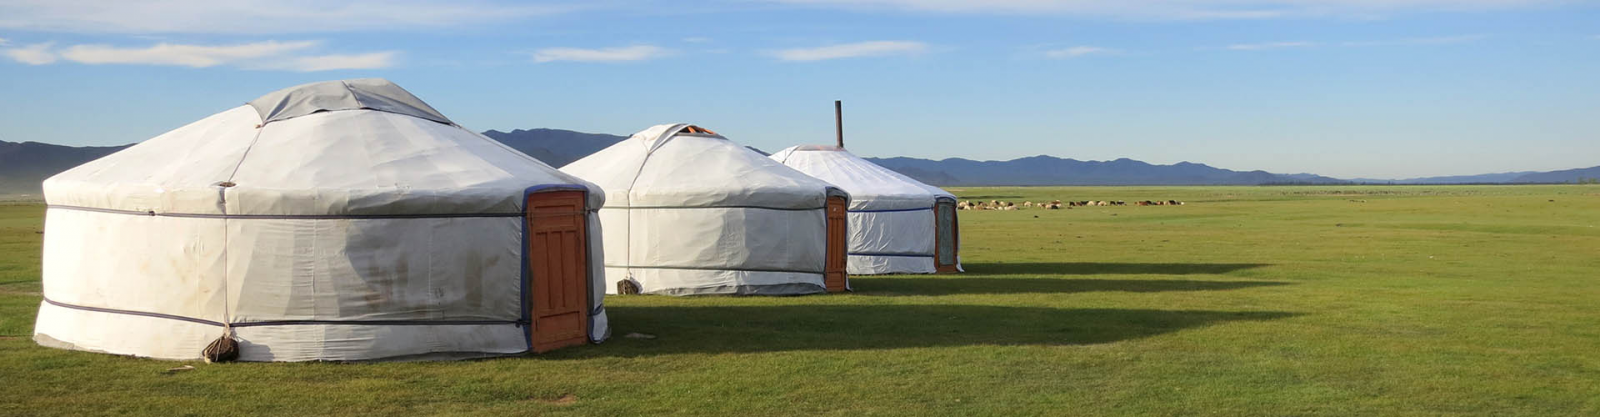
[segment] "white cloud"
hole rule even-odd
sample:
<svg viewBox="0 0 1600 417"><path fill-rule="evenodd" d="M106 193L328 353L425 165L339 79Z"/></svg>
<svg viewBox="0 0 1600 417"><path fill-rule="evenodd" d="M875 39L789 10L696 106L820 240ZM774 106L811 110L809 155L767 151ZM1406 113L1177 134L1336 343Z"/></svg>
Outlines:
<svg viewBox="0 0 1600 417"><path fill-rule="evenodd" d="M916 54L926 51L929 47L922 42L908 41L869 41L855 43L834 45L810 48L798 48L775 51L771 54L782 60L789 61L813 61L845 58Z"/></svg>
<svg viewBox="0 0 1600 417"><path fill-rule="evenodd" d="M712 41L712 39L708 37L698 36L693 37L686 37L680 40L689 43L704 43Z"/></svg>
<svg viewBox="0 0 1600 417"><path fill-rule="evenodd" d="M1244 44L1236 44L1230 45L1224 48L1230 50L1258 50L1311 47L1320 45L1314 42L1298 41L1287 41L1285 42L1272 42Z"/></svg>
<svg viewBox="0 0 1600 417"><path fill-rule="evenodd" d="M960 0L765 0L771 2L821 7L866 10L893 10L944 13L1034 14L1042 13L1140 19L1254 19L1303 16L1368 16L1405 13L1451 11L1484 11L1538 7L1569 2L1565 0L1138 0L986 0L982 1Z"/></svg>
<svg viewBox="0 0 1600 417"><path fill-rule="evenodd" d="M0 38L0 46L3 46L9 44L9 42L8 40L4 38Z"/></svg>
<svg viewBox="0 0 1600 417"><path fill-rule="evenodd" d="M25 30L85 33L226 33L269 34L350 31L397 31L417 28L468 26L562 13L582 7L576 2L565 4L528 5L506 0L467 0L446 2L421 0L364 0L342 1L307 0L165 0L143 1L108 0L11 0L0 3L0 28Z"/></svg>
<svg viewBox="0 0 1600 417"><path fill-rule="evenodd" d="M1113 49L1090 46L1075 46L1067 48L1045 51L1045 56L1050 58L1067 59L1080 57L1095 54L1107 54L1117 52Z"/></svg>
<svg viewBox="0 0 1600 417"><path fill-rule="evenodd" d="M161 43L152 46L131 48L96 44L71 46L57 51L48 43L6 50L6 55L17 61L35 65L49 64L61 59L82 64L95 65L109 64L179 66L202 68L221 66L231 66L246 69L284 70L305 72L344 69L373 69L391 67L398 52L388 51L357 54L333 54L307 55L322 44L317 41L264 41L231 45L196 45Z"/></svg>
<svg viewBox="0 0 1600 417"><path fill-rule="evenodd" d="M271 69L309 72L333 70L376 69L392 67L398 52L390 51L369 53L357 54L339 54L307 56L290 58L284 62L254 67L249 69Z"/></svg>
<svg viewBox="0 0 1600 417"><path fill-rule="evenodd" d="M40 43L23 47L8 49L4 50L4 54L8 57L19 62L31 65L44 65L56 62L58 58L56 54L50 50L52 43Z"/></svg>
<svg viewBox="0 0 1600 417"><path fill-rule="evenodd" d="M134 64L209 67L223 64L277 56L317 46L318 42L310 41L284 42L266 41L253 43L222 46L203 46L162 43L146 48L121 48L104 45L78 45L70 47L61 52L62 57L72 61L87 64Z"/></svg>
<svg viewBox="0 0 1600 417"><path fill-rule="evenodd" d="M576 48L548 48L535 51L533 57L534 62L542 63L562 61L581 62L624 62L639 61L664 57L671 55L674 51L651 45L636 45L632 46L592 49Z"/></svg>

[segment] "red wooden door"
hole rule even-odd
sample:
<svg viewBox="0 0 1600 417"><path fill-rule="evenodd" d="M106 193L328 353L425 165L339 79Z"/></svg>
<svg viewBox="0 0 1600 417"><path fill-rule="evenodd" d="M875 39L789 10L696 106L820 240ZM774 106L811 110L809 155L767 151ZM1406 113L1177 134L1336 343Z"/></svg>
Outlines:
<svg viewBox="0 0 1600 417"><path fill-rule="evenodd" d="M534 352L544 352L562 347L587 343L588 316L587 259L584 194L578 191L563 191L530 194L527 201L528 243L528 265L530 284L531 347Z"/></svg>
<svg viewBox="0 0 1600 417"><path fill-rule="evenodd" d="M846 269L848 237L847 232L848 222L846 200L840 197L832 197L827 200L826 213L826 258L824 274L825 285L828 292L842 292L848 289Z"/></svg>

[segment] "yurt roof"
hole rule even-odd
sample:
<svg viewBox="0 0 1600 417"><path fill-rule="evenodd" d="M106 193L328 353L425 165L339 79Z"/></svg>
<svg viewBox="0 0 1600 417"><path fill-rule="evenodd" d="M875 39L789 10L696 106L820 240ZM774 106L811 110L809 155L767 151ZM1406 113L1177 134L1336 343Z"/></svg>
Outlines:
<svg viewBox="0 0 1600 417"><path fill-rule="evenodd" d="M823 207L827 195L849 196L833 185L802 173L748 149L712 131L690 124L679 123L653 126L634 134L625 140L566 166L561 170L592 182L607 191L608 207L688 207L733 206L791 209L814 209Z"/></svg>
<svg viewBox="0 0 1600 417"><path fill-rule="evenodd" d="M787 148L773 154L771 159L842 188L852 194L851 210L888 210L926 208L932 206L938 198L955 199L952 194L861 158L841 148L824 145L802 145Z"/></svg>
<svg viewBox="0 0 1600 417"><path fill-rule="evenodd" d="M45 197L51 205L164 214L250 216L344 216L513 214L521 211L523 191L531 187L557 185L587 187L584 182L491 139L461 127L397 85L379 78L314 83L280 90L64 172L45 181ZM594 191L591 206L598 206L601 197Z"/></svg>

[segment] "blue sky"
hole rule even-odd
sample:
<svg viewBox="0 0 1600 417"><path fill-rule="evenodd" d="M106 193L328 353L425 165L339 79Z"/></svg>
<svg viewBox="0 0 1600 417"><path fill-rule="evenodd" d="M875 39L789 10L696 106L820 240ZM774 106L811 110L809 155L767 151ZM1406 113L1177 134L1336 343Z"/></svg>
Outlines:
<svg viewBox="0 0 1600 417"><path fill-rule="evenodd" d="M1600 166L1600 8L1589 2L1498 0L1068 0L736 0L696 2L604 1L567 2L233 1L165 0L161 2L0 0L0 140L99 146L137 142L289 85L329 79L379 77L393 79L461 124L477 130L546 127L624 135L657 123L691 121L763 150L832 141L832 99L845 100L847 145L859 155L1005 159L1042 154L1099 160L1127 157L1155 163L1198 162L1231 169L1306 172L1342 177L1393 178Z"/></svg>

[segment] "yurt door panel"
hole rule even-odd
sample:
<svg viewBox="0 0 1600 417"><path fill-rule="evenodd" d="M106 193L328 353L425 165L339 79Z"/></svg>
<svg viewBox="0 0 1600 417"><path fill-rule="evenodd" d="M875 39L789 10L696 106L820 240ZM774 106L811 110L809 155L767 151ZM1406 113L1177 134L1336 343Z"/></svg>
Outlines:
<svg viewBox="0 0 1600 417"><path fill-rule="evenodd" d="M584 202L584 193L575 191L532 193L527 200L529 284L530 288L531 345L534 352L543 352L567 346L587 343L587 267Z"/></svg>
<svg viewBox="0 0 1600 417"><path fill-rule="evenodd" d="M847 290L846 262L847 258L847 226L848 222L846 200L842 198L832 197L827 200L826 213L826 257L824 273L825 284L827 292L842 292Z"/></svg>
<svg viewBox="0 0 1600 417"><path fill-rule="evenodd" d="M935 206L936 248L935 255L936 273L957 272L958 248L958 232L955 207L953 203L941 200Z"/></svg>

